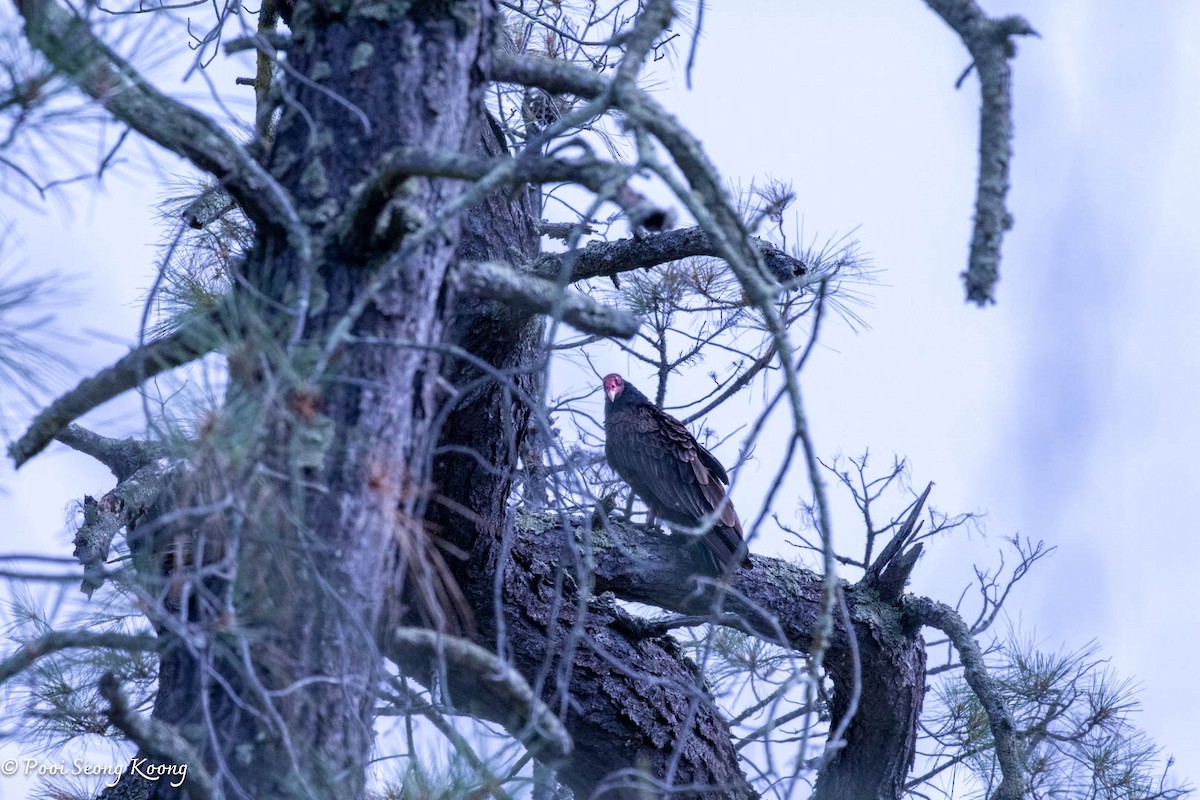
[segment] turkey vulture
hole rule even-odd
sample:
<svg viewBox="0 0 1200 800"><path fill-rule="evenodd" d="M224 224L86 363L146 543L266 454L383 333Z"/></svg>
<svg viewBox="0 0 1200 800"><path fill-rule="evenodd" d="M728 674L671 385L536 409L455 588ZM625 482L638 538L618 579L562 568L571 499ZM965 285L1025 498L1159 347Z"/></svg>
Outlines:
<svg viewBox="0 0 1200 800"><path fill-rule="evenodd" d="M682 423L659 408L635 387L616 373L604 377L605 406L606 458L612 468L649 507L651 522L657 517L672 525L696 530L710 518L713 525L700 542L707 564L715 573L725 572L730 564L744 564L745 553L741 523L725 491L729 480L726 470L708 450L701 446Z"/></svg>

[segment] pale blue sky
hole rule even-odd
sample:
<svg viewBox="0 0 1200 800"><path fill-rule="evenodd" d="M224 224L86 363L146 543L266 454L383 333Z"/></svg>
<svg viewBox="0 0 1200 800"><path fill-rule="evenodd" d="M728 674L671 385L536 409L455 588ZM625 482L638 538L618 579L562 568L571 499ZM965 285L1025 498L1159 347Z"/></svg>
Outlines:
<svg viewBox="0 0 1200 800"><path fill-rule="evenodd" d="M990 540L964 536L934 542L915 573L913 589L952 603L970 576L970 564L992 558L1001 537L1017 532L1060 548L1036 569L1008 606L1012 617L1048 650L1098 639L1118 672L1142 682L1140 724L1178 759L1178 776L1200 782L1200 697L1194 689L1200 548L1189 503L1200 484L1200 426L1195 408L1200 361L1200 229L1196 188L1200 183L1200 53L1191 40L1200 28L1200 7L1182 4L987 2L989 12L1021 11L1045 38L1021 40L1015 65L1016 137L1011 205L1017 224L1007 238L997 307L965 307L960 280L970 235L979 97L974 77L957 92L952 85L969 60L960 42L921 2L857 1L838 3L717 3L708 10L692 91L664 87L658 94L700 137L725 177L737 180L771 176L793 182L806 232L823 236L852 229L883 272L862 315L872 328L859 333L831 323L804 377L815 442L822 454L873 452L884 462L895 452L911 459L914 483L937 482L934 502L945 511L986 511ZM141 300L154 272L153 181L108 178L106 195L89 201L78 191L72 219L52 208L41 218L17 211L23 245L6 263L79 275L86 296L63 318L75 331L102 331L125 344L96 341L74 353L82 372L91 372L121 354L136 332ZM71 552L63 522L67 503L112 485L105 469L56 448L14 475L4 466L0 513L6 520L5 548ZM755 410L756 395L708 420L717 430L732 429ZM100 411L90 422L137 423L137 405L128 398ZM841 542L855 537L855 520L843 512L834 529ZM768 451L734 497L750 495L754 470L772 467Z"/></svg>
<svg viewBox="0 0 1200 800"><path fill-rule="evenodd" d="M932 544L914 576L914 589L953 603L974 561L985 561L1012 532L1047 541L1059 551L1035 570L1010 604L1011 617L1049 651L1098 639L1118 672L1141 682L1144 711L1136 720L1177 759L1179 775L1200 781L1200 696L1194 689L1200 549L1190 502L1200 486L1200 424L1195 401L1200 373L1200 200L1200 52L1193 44L1200 8L1182 4L984 3L991 14L1020 11L1044 37L1021 40L1015 67L1016 136L1010 205L1017 223L1007 238L997 307L965 307L958 275L965 265L976 166L977 82L971 77L957 93L952 85L969 60L960 42L922 3L879 2L804 3L716 4L709 9L693 89L663 96L697 132L726 177L772 176L793 181L806 230L824 235L853 228L883 274L864 315L872 329L858 334L831 324L804 377L816 444L823 453L872 451L885 463L894 451L911 459L914 482L936 481L934 502L945 511L984 511L991 542L964 537ZM855 537L854 518L844 513L837 521L842 542Z"/></svg>

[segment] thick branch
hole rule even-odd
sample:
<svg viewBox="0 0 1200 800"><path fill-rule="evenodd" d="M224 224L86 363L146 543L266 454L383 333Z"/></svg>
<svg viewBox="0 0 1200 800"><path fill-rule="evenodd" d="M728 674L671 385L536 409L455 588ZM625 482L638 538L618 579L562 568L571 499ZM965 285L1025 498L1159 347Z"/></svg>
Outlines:
<svg viewBox="0 0 1200 800"><path fill-rule="evenodd" d="M1013 137L1011 72L1009 61L1017 52L1011 37L1038 34L1023 17L1015 16L990 19L974 0L926 0L927 4L960 36L971 54L980 79L982 96L980 123L980 162L977 186L976 215L968 268L963 274L968 300L981 306L995 302L994 291L998 279L1003 235L1014 223L1006 205Z"/></svg>
<svg viewBox="0 0 1200 800"><path fill-rule="evenodd" d="M445 688L452 702L464 705L472 715L500 724L540 758L551 762L566 757L572 750L571 738L558 719L538 697L521 675L489 651L467 640L417 628L400 628L395 631L385 653L404 672L425 683L432 677L445 681Z"/></svg>
<svg viewBox="0 0 1200 800"><path fill-rule="evenodd" d="M380 213L409 176L453 178L468 181L478 181L490 175L502 174L507 185L519 185L555 183L575 183L619 205L634 225L649 224L648 220L669 218L670 212L656 207L626 184L634 172L631 167L597 159L581 140L580 147L586 148L584 155L574 160L526 154L516 158L487 158L447 152L436 152L414 147L399 148L383 157L371 177L357 187L357 195L335 225L335 234L348 250L356 250L365 231L373 230Z"/></svg>
<svg viewBox="0 0 1200 800"><path fill-rule="evenodd" d="M85 495L83 506L83 523L74 536L74 555L85 568L85 576L80 589L89 596L105 581L105 567L112 539L123 528L134 526L151 508L169 482L169 474L180 466L167 459L156 459L137 470L98 500Z"/></svg>
<svg viewBox="0 0 1200 800"><path fill-rule="evenodd" d="M232 137L208 117L156 90L132 67L95 36L84 19L51 0L16 0L16 5L26 22L26 38L56 67L72 79L81 90L98 101L118 119L155 142L192 162L198 168L213 175L238 201L249 218L263 226L285 232L303 260L311 260L312 252L308 232L285 191Z"/></svg>
<svg viewBox="0 0 1200 800"><path fill-rule="evenodd" d="M952 642L959 655L967 682L983 706L987 714L1003 779L991 800L1020 800L1024 795L1024 770L1019 736L1012 716L1000 693L999 687L992 679L986 668L981 650L966 624L953 608L923 597L906 596L902 601L903 608L919 622L943 631Z"/></svg>
<svg viewBox="0 0 1200 800"><path fill-rule="evenodd" d="M607 242L593 242L581 249L570 253L543 254L529 266L529 271L536 275L552 280L560 278L566 265L570 281L613 275L638 269L645 269L684 258L702 256L719 257L720 253L711 236L698 226ZM786 284L807 273L807 265L768 242L753 238L753 243L771 274L781 284Z"/></svg>
<svg viewBox="0 0 1200 800"><path fill-rule="evenodd" d="M786 648L807 652L813 644L812 632L819 611L822 577L774 559L753 556L749 565L735 573L730 592L724 592L718 584L710 582L697 586L693 561L682 549L684 537L675 537L610 521L608 530L591 532L597 591L611 591L622 599L646 603L682 614L700 616L718 613L720 623ZM835 650L848 657L847 632L841 628L835 632ZM785 593L777 590L781 583L789 588Z"/></svg>
<svg viewBox="0 0 1200 800"><path fill-rule="evenodd" d="M693 665L671 638L640 638L629 617L610 597L581 598L570 575L571 545L539 524L534 530L518 531L503 567L502 609L503 629L489 630L497 615L484 605L476 613L486 640L502 634L507 657L561 714L576 748L558 773L579 797L603 797L622 800L656 796L749 800L758 797L743 777L727 723L704 690ZM492 602L490 580L463 587L477 604ZM550 522L553 514L538 518Z"/></svg>
<svg viewBox="0 0 1200 800"><path fill-rule="evenodd" d="M206 320L192 323L174 332L135 349L106 369L80 382L75 388L58 398L39 414L22 437L8 447L8 452L17 468L44 449L67 425L103 403L161 373L185 364L209 352L215 345L212 328Z"/></svg>
<svg viewBox="0 0 1200 800"><path fill-rule="evenodd" d="M861 585L845 588L852 630L836 617L824 661L834 681L833 713L835 725L848 713L856 674L851 636L858 644L860 693L858 711L844 733L846 746L832 753L821 771L814 798L899 797L915 752L916 726L924 694L925 651L918 629L906 621L897 606L881 601L872 590ZM754 556L749 566L736 571L728 588L698 580L683 537L658 534L624 523L611 521L601 530L574 529L575 536L590 538L596 590L613 592L619 599L640 602L728 626L799 652L809 652L814 644L814 633L823 610L824 577L778 560ZM566 556L558 551L569 546L544 534L523 539L520 546L534 548L537 558L560 562Z"/></svg>
<svg viewBox="0 0 1200 800"><path fill-rule="evenodd" d="M212 778L204 768L200 759L191 746L175 728L156 719L142 717L131 708L113 673L107 671L99 681L99 693L110 705L108 716L111 723L139 748L139 755L156 763L142 767L136 775L133 771L123 776L126 780L138 780L143 775L151 774L160 776L157 780L178 789L191 800L208 800L216 795Z"/></svg>
<svg viewBox="0 0 1200 800"><path fill-rule="evenodd" d="M628 339L636 333L641 322L634 315L624 310L601 303L585 295L564 290L552 281L532 275L518 273L509 266L496 262L462 263L457 273L457 280L463 289L525 311L556 316L584 333Z"/></svg>

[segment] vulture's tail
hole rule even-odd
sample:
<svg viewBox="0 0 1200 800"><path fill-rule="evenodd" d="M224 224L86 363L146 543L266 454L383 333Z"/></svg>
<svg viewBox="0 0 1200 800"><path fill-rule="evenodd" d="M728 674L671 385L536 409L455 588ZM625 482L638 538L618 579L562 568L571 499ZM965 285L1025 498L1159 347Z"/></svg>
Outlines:
<svg viewBox="0 0 1200 800"><path fill-rule="evenodd" d="M729 573L748 563L748 553L740 532L737 528L722 524L717 524L705 535L698 545L702 552L710 574L719 575Z"/></svg>

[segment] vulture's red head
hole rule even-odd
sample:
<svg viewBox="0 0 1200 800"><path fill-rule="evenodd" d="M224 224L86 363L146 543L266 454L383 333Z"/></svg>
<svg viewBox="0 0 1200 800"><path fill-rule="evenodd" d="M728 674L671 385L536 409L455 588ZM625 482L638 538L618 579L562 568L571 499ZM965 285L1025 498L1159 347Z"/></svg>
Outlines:
<svg viewBox="0 0 1200 800"><path fill-rule="evenodd" d="M603 387L605 395L609 403L614 402L625 388L625 382L621 375L613 373L603 377Z"/></svg>

